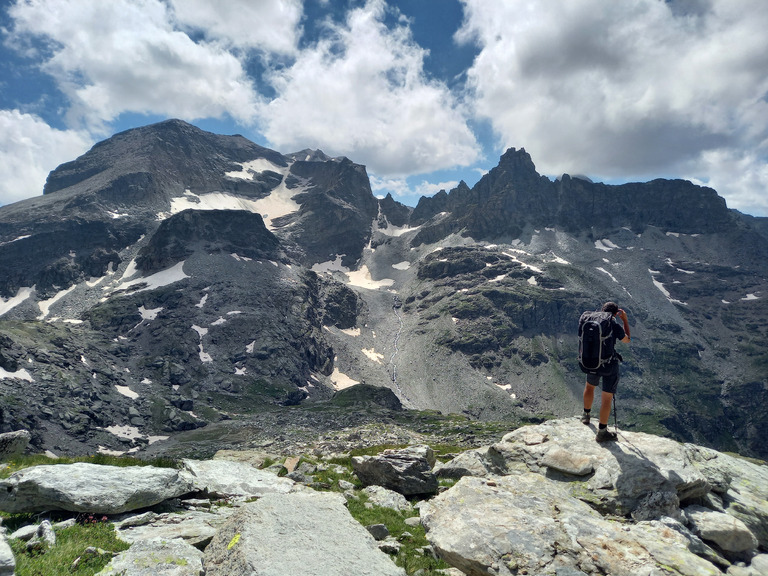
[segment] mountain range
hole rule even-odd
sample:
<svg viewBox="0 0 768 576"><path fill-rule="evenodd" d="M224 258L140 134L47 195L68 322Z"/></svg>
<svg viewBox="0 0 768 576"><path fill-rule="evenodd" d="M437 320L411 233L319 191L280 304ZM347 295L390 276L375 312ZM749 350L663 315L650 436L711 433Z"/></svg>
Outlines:
<svg viewBox="0 0 768 576"><path fill-rule="evenodd" d="M624 358L615 414L620 426L766 459L768 368L768 220L730 211L715 190L677 179L609 186L566 174L554 181L537 173L531 156L524 149L509 149L479 183L421 198L416 208L373 195L365 166L312 149L284 155L241 137L211 134L176 119L119 133L50 173L42 195L0 208L0 430L29 429L34 447L58 453L143 452L185 435L226 430L229 422L257 424L267 412L287 429L297 415L323 409L349 389L400 412L474 421L535 421L580 413L584 379L576 360L578 315L611 299L628 312L633 342L619 347ZM363 417L365 402L347 409Z"/></svg>

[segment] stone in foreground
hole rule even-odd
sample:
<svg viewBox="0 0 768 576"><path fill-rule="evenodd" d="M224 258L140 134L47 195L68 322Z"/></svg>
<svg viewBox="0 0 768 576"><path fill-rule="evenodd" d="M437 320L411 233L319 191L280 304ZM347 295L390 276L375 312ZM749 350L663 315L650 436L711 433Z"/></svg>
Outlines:
<svg viewBox="0 0 768 576"><path fill-rule="evenodd" d="M84 463L65 465L44 465L21 470L13 474L7 479L0 481L0 510L13 513L40 512L50 510L61 510L102 514L115 514L147 507L190 492L193 486L174 469L148 466L117 467Z"/></svg>
<svg viewBox="0 0 768 576"><path fill-rule="evenodd" d="M134 544L127 550L117 555L97 576L203 576L205 572L202 563L203 553L181 539L152 539L140 541Z"/></svg>
<svg viewBox="0 0 768 576"><path fill-rule="evenodd" d="M405 572L394 564L388 556L379 550L374 538L346 510L343 497L332 493L298 492L287 494L268 494L257 501L244 506L221 528L205 552L206 576L226 576L258 574L262 576L283 576L287 574L300 574L304 576L347 576L352 575L405 576Z"/></svg>

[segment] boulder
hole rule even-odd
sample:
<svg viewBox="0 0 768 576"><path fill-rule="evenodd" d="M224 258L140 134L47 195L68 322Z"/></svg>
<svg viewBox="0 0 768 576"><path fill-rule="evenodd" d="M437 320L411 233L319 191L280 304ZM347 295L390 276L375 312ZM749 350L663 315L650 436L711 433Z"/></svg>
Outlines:
<svg viewBox="0 0 768 576"><path fill-rule="evenodd" d="M16 430L18 431L4 433L0 434L0 461L5 461L15 455L22 453L27 447L31 438L30 432L26 430Z"/></svg>
<svg viewBox="0 0 768 576"><path fill-rule="evenodd" d="M429 446L413 446L400 450L386 450L377 456L357 456L352 458L352 466L355 473L365 486L375 485L382 486L406 496L426 495L436 493L438 489L438 481L436 475L431 470L435 463L434 453Z"/></svg>
<svg viewBox="0 0 768 576"><path fill-rule="evenodd" d="M181 539L169 539L160 538L138 541L127 550L118 554L97 576L116 576L120 575L141 576L203 576L205 572L202 562L203 553Z"/></svg>
<svg viewBox="0 0 768 576"><path fill-rule="evenodd" d="M685 445L695 465L713 487L713 491L722 499L723 511L743 522L757 539L762 549L768 549L768 476L768 466L758 464L743 458L726 454L710 449L692 445Z"/></svg>
<svg viewBox="0 0 768 576"><path fill-rule="evenodd" d="M464 476L475 476L482 477L492 474L500 473L502 471L494 469L488 455L489 446L484 447L468 450L460 453L451 460L444 463L437 463L433 469L433 471L438 478L453 479L457 480Z"/></svg>
<svg viewBox="0 0 768 576"><path fill-rule="evenodd" d="M375 485L371 485L361 490L368 498L370 503L377 506L388 508L400 511L408 511L413 508L409 501L401 494L383 487Z"/></svg>
<svg viewBox="0 0 768 576"><path fill-rule="evenodd" d="M193 491L192 482L181 476L178 470L148 466L137 466L123 467L98 465L87 463L76 463L65 465L43 465L20 470L0 482L0 510L13 513L36 512L51 510L62 510L103 514L115 514L151 506Z"/></svg>
<svg viewBox="0 0 768 576"><path fill-rule="evenodd" d="M190 482L196 491L205 492L209 495L223 497L239 497L246 498L259 497L272 492L285 493L301 489L294 481L288 478L280 477L270 472L258 469L247 463L221 460L182 460L183 467L182 476Z"/></svg>
<svg viewBox="0 0 768 576"><path fill-rule="evenodd" d="M694 505L685 509L685 517L688 521L694 533L701 537L701 539L713 543L726 552L749 553L756 551L758 543L756 538L742 521L730 515Z"/></svg>
<svg viewBox="0 0 768 576"><path fill-rule="evenodd" d="M0 576L13 576L15 572L15 558L11 548L7 541L4 533L0 532Z"/></svg>
<svg viewBox="0 0 768 576"><path fill-rule="evenodd" d="M305 576L346 576L350 574L375 574L379 576L405 576L404 570L396 566L389 557L378 549L376 541L346 510L343 497L337 494L306 491L286 494L267 494L258 500L244 505L224 524L205 551L206 576L229 576L251 574L263 576L282 576L286 574L301 574Z"/></svg>
<svg viewBox="0 0 768 576"><path fill-rule="evenodd" d="M680 530L664 529L632 526L603 518L600 513L568 493L567 484L548 480L541 474L520 473L489 479L465 476L455 486L421 506L421 518L430 541L439 557L466 574L494 574L498 576L511 576L515 574L610 574L614 576L633 576L637 574L663 574L662 566L685 576L719 576L721 572L718 566L688 550L690 540L683 526L678 524Z"/></svg>

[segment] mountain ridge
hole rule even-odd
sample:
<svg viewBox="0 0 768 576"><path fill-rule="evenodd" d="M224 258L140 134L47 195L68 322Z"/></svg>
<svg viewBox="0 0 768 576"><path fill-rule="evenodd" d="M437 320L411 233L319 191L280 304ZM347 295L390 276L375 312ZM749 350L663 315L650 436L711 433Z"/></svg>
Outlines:
<svg viewBox="0 0 768 576"><path fill-rule="evenodd" d="M283 155L236 137L213 135L174 119L116 135L51 173L45 195L0 208L0 263L7 272L0 280L2 429L30 428L35 446L64 451L147 449L149 440L236 419L258 419L259 410L284 406L310 409L348 386L364 383L392 390L407 410L431 410L482 420L524 420L569 414L579 409L583 377L575 362L575 323L581 311L615 299L629 312L634 342L626 355L618 401L627 426L719 448L766 456L763 439L768 419L750 408L765 400L768 338L767 221L730 211L713 189L667 180L613 186L565 176L555 183L537 173L529 153L511 148L472 189L464 183L408 208L391 197L374 198L364 165L309 150Z"/></svg>

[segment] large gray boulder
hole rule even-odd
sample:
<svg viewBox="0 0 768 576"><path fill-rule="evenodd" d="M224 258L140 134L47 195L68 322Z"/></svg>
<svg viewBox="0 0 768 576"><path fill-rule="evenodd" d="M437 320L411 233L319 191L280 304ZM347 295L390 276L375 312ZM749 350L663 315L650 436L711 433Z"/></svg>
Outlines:
<svg viewBox="0 0 768 576"><path fill-rule="evenodd" d="M159 538L136 542L127 550L118 554L97 576L203 576L205 572L202 562L203 553L181 539L165 539Z"/></svg>
<svg viewBox="0 0 768 576"><path fill-rule="evenodd" d="M9 432L0 434L0 461L4 461L13 456L22 453L27 447L31 438L30 432L26 430L16 430L18 431Z"/></svg>
<svg viewBox="0 0 768 576"><path fill-rule="evenodd" d="M181 476L178 470L148 466L117 467L82 463L65 465L42 465L21 470L0 482L0 510L13 513L36 512L51 510L62 510L103 514L115 514L151 506L172 498L188 493L193 489L191 482Z"/></svg>
<svg viewBox="0 0 768 576"><path fill-rule="evenodd" d="M428 446L413 446L400 450L386 450L377 456L357 456L352 458L352 468L364 486L376 485L384 487L406 496L427 495L436 493L438 489L438 479L431 469L435 464L435 458L432 449Z"/></svg>
<svg viewBox="0 0 768 576"><path fill-rule="evenodd" d="M274 492L285 493L301 489L293 480L256 468L248 463L220 460L184 460L182 476L190 481L194 487L195 491L205 492L211 496L251 498Z"/></svg>
<svg viewBox="0 0 768 576"><path fill-rule="evenodd" d="M693 532L706 541L712 542L726 552L751 553L756 550L758 543L756 538L742 521L725 513L715 511L699 506L691 506L685 509L685 516Z"/></svg>
<svg viewBox="0 0 768 576"><path fill-rule="evenodd" d="M565 484L548 480L543 475L532 473L517 473L491 479L464 477L455 486L421 506L421 517L428 537L439 557L466 574L508 576L516 574L549 574L633 576L640 574L660 576L671 572L687 576L718 576L723 573L716 565L689 550L693 541L702 546L682 525L669 519L667 525L655 522L633 526L603 518L599 512L569 494Z"/></svg>
<svg viewBox="0 0 768 576"><path fill-rule="evenodd" d="M346 509L342 495L307 491L287 494L268 494L257 501L245 505L233 515L219 531L205 551L206 576L243 576L257 574L261 576L283 576L287 574L300 574L304 576L347 576L353 574L366 574L380 576L404 576L405 572L394 564L388 556L379 550L376 542L366 529L353 518Z"/></svg>

